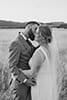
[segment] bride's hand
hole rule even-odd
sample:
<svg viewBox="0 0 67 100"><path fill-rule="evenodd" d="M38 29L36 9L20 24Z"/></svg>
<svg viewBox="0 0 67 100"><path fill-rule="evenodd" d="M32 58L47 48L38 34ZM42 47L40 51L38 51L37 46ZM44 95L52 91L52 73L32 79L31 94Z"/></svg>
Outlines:
<svg viewBox="0 0 67 100"><path fill-rule="evenodd" d="M27 78L26 84L29 86L35 86L36 84L36 80L33 78L29 78L28 80Z"/></svg>

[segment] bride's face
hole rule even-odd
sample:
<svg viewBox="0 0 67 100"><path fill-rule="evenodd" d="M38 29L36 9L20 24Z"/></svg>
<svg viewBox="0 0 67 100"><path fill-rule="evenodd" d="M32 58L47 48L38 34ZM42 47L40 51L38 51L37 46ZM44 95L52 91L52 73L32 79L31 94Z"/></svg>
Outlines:
<svg viewBox="0 0 67 100"><path fill-rule="evenodd" d="M35 40L39 42L40 38L39 34L37 33L35 36Z"/></svg>
<svg viewBox="0 0 67 100"><path fill-rule="evenodd" d="M35 41L37 41L41 46L42 43L46 43L46 41L43 36L42 37L40 33L37 33L35 37Z"/></svg>

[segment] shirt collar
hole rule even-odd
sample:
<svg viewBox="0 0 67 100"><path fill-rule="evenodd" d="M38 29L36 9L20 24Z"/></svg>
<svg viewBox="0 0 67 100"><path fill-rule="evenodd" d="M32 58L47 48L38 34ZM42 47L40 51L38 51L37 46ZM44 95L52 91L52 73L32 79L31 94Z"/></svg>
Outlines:
<svg viewBox="0 0 67 100"><path fill-rule="evenodd" d="M32 44L34 47L38 47L39 45L40 44L36 41L35 40L33 41L29 39L28 39Z"/></svg>
<svg viewBox="0 0 67 100"><path fill-rule="evenodd" d="M22 33L24 32L20 32L20 35L26 40L27 40L26 36Z"/></svg>

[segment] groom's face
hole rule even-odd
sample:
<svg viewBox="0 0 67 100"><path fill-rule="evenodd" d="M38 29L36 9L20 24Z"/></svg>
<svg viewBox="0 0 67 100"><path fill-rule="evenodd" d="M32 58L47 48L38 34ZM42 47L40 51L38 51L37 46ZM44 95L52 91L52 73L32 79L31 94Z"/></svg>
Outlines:
<svg viewBox="0 0 67 100"><path fill-rule="evenodd" d="M38 27L38 25L36 24L32 25L31 26L31 27L28 32L29 37L32 41L33 40L35 39L36 31Z"/></svg>
<svg viewBox="0 0 67 100"><path fill-rule="evenodd" d="M29 38L33 41L35 37L35 35L33 33L32 29L29 29L28 34Z"/></svg>
<svg viewBox="0 0 67 100"><path fill-rule="evenodd" d="M39 26L37 24L33 24L35 25L31 25L33 26L31 27L34 34L35 34L37 29Z"/></svg>

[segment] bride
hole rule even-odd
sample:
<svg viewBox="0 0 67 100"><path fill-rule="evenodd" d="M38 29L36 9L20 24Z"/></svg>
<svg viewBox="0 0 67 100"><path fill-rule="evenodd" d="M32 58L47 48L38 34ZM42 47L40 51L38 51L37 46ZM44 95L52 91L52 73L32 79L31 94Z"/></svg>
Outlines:
<svg viewBox="0 0 67 100"><path fill-rule="evenodd" d="M57 97L58 97L57 92L57 81L56 83L57 79L57 71L56 73L57 69L57 64L56 57L57 59L57 55L56 51L57 52L56 44L54 41L54 43L52 42L53 40L52 34L50 29L48 27L44 26L40 26L38 30L38 34L36 35L35 40L39 43L40 47L35 51L29 62L29 64L31 68L32 69L23 71L25 75L29 76L27 77L35 78L37 83L36 86L32 87L31 93L32 97L32 100L58 100Z"/></svg>

